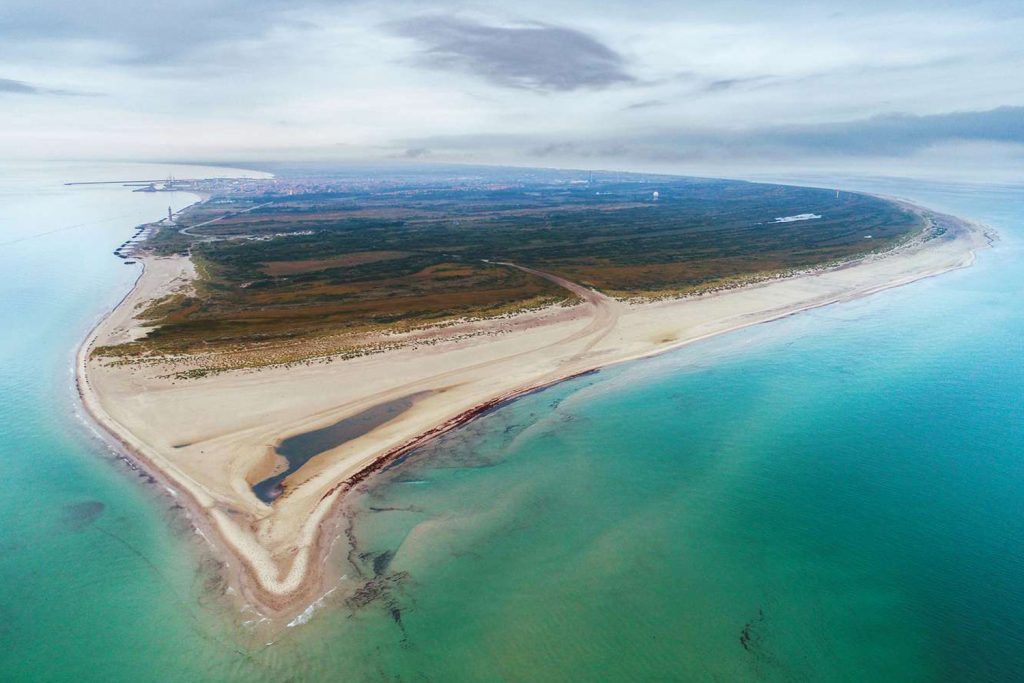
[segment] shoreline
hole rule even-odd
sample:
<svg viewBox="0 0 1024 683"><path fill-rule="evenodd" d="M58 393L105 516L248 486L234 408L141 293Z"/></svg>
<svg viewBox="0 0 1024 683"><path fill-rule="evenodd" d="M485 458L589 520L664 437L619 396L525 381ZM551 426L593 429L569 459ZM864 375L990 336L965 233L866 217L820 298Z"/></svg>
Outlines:
<svg viewBox="0 0 1024 683"><path fill-rule="evenodd" d="M108 412L90 378L90 353L113 319L142 292L151 257L141 260L142 270L131 290L91 329L77 351L74 365L78 397L90 419L140 466L162 484L177 493L191 520L224 565L227 581L245 601L265 616L290 620L322 597L329 577L325 561L346 520L347 494L378 472L429 441L507 403L560 382L615 365L657 355L722 334L840 302L852 300L971 265L985 233L981 226L914 206L931 217L940 216L964 232L951 240L934 239L948 245L957 242L956 258L932 269L925 268L823 299L778 305L743 315L731 325L717 327L698 334L656 342L652 348L627 354L621 344L615 357L585 357L595 346L599 346L616 327L596 330L601 335L591 340L585 333L594 323L569 335L589 344L583 352L567 357L564 368L547 368L530 382L515 384L484 400L462 401L468 406L438 422L427 420L428 428L408 432L413 436L395 441L362 460L351 458L349 470L331 472L329 465L316 467L314 475L294 484L289 493L307 492L317 477L331 479L330 486L320 488L298 525L287 526L288 552L276 556L260 544L261 525L274 515L257 508L248 529L234 520L247 511L234 507L228 490L213 491L138 436ZM646 304L647 309L684 306L695 301L705 303L787 282L813 280L829 273L866 268L869 264L898 258L902 246L884 254L859 257L855 262L783 277L693 299L676 299ZM257 383L274 371L268 368L250 374L245 384ZM326 419L322 413L304 417L300 427ZM325 375L349 361L340 361L319 370ZM201 389L204 383L198 382L185 388ZM926 242L915 246L921 250L930 248ZM566 345L565 340L557 340L550 345ZM503 363L507 358L498 357L492 364ZM380 399L380 392L369 397Z"/></svg>
<svg viewBox="0 0 1024 683"><path fill-rule="evenodd" d="M208 544L206 549L222 567L227 568L231 550L222 543L216 528L205 519L203 507L188 487L181 486L145 454L144 450L134 446L109 423L90 386L87 373L88 356L94 346L100 332L110 317L129 301L139 288L147 267L146 259L140 257L136 259L140 267L136 278L127 292L104 312L98 315L75 350L73 356L74 397L81 409L80 417L86 427L101 441L113 449L119 459L124 460L130 468L140 470L152 480L146 483L161 486L182 509L194 530ZM198 196L197 200L179 210L183 211L209 198L203 193L191 193Z"/></svg>

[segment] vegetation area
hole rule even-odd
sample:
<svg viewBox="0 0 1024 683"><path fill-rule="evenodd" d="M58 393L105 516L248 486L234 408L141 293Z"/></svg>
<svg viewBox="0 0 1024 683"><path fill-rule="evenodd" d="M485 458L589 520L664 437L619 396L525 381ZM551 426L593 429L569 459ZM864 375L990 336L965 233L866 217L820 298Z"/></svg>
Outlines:
<svg viewBox="0 0 1024 683"><path fill-rule="evenodd" d="M703 179L619 176L603 179L458 184L426 181L397 187L290 194L271 189L260 195L213 199L186 212L177 229L163 228L150 245L156 253L190 252L201 276L193 291L155 302L146 313L156 328L145 340L121 351L187 352L256 343L277 342L385 327L407 327L462 316L492 315L563 300L567 293L542 279L499 264L506 261L552 272L623 298L685 294L729 285L767 275L832 262L889 247L921 227L921 218L898 205L872 197L825 190ZM776 218L815 213L819 218L781 223Z"/></svg>

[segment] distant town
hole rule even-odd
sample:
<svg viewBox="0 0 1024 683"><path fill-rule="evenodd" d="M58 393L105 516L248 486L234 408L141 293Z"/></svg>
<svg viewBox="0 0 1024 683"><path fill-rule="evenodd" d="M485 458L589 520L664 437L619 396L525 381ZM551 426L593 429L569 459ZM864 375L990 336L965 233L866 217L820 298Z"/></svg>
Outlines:
<svg viewBox="0 0 1024 683"><path fill-rule="evenodd" d="M396 173L394 168L355 169L327 174L321 173L311 174L308 169L298 172L291 168L282 169L283 173L267 178L232 177L197 179L189 178L139 179L64 183L69 186L111 184L121 185L135 192L188 192L217 197L278 196L396 191L415 191L442 187L447 191L470 190L500 191L534 186L538 184L577 188L608 182L641 184L667 180L668 176L600 171L573 171L515 168L478 170L474 167L433 167ZM655 190L650 197L657 200L658 194Z"/></svg>

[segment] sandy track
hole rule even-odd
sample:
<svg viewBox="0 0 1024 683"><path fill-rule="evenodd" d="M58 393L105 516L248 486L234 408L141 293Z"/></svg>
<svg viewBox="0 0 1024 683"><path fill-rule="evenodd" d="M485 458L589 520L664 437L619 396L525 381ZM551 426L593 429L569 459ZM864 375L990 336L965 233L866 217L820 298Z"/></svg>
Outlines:
<svg viewBox="0 0 1024 683"><path fill-rule="evenodd" d="M589 338L589 342L584 348L584 352L589 350L614 328L626 307L616 300L597 291L553 274L508 262L498 262L499 264L514 268L547 280L567 290L582 300L592 316L592 322L584 328L566 338L563 343Z"/></svg>
<svg viewBox="0 0 1024 683"><path fill-rule="evenodd" d="M180 234L200 238L204 241L216 241L221 238L210 236L197 235L191 231L228 218L236 217L256 210L272 204L274 202L266 202L246 209L229 212L224 214L178 230Z"/></svg>

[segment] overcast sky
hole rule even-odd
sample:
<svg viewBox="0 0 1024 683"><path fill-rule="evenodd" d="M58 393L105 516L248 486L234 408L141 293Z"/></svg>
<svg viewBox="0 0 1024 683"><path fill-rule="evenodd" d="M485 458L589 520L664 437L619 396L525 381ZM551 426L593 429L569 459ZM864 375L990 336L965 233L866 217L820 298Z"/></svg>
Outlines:
<svg viewBox="0 0 1024 683"><path fill-rule="evenodd" d="M223 161L264 159L415 160L715 173L739 169L818 169L906 173L946 171L1018 176L1024 162L1024 0L967 2L876 0L797 2L519 1L497 11L496 3L315 0L135 0L3 0L0 4L0 158L102 158Z"/></svg>

